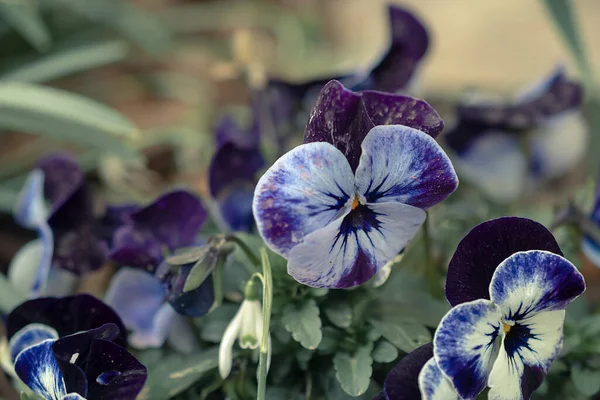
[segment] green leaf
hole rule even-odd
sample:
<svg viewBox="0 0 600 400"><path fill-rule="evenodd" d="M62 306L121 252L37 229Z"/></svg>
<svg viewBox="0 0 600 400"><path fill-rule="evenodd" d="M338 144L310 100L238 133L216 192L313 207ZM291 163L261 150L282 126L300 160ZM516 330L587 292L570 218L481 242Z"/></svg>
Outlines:
<svg viewBox="0 0 600 400"><path fill-rule="evenodd" d="M380 321L372 320L371 323L375 325L375 327L381 331L383 337L386 339L399 349L407 353L411 352L420 346L431 341L432 339L430 332L423 324L414 320L410 320L389 321Z"/></svg>
<svg viewBox="0 0 600 400"><path fill-rule="evenodd" d="M320 313L317 305L314 299L309 299L301 304L288 304L283 311L282 321L287 331L291 333L293 338L303 346L308 349L313 350L317 348L322 338Z"/></svg>
<svg viewBox="0 0 600 400"><path fill-rule="evenodd" d="M372 356L374 360L379 363L388 363L394 361L398 356L398 352L396 347L386 340L382 340L378 342L373 351Z"/></svg>
<svg viewBox="0 0 600 400"><path fill-rule="evenodd" d="M20 394L20 399L23 400L29 400L29 398L27 394L28 393L22 392Z"/></svg>
<svg viewBox="0 0 600 400"><path fill-rule="evenodd" d="M75 0L51 0L51 1L65 6L85 17L93 21L102 23L112 28L123 36L141 47L148 52L156 54L166 51L172 46L170 32L165 29L151 14L140 8L130 1L120 0L87 1Z"/></svg>
<svg viewBox="0 0 600 400"><path fill-rule="evenodd" d="M323 310L326 316L331 322L334 325L340 328L349 328L352 323L353 312L352 308L348 302L342 301L334 301L326 304Z"/></svg>
<svg viewBox="0 0 600 400"><path fill-rule="evenodd" d="M232 320L239 308L239 304L225 303L209 314L200 318L195 318L194 322L201 331L200 337L204 340L209 342L218 343L220 342L227 326L231 320Z"/></svg>
<svg viewBox="0 0 600 400"><path fill-rule="evenodd" d="M134 125L114 110L85 97L60 90L33 84L10 82L0 82L0 128L32 133L43 134L58 140L77 142L89 146L130 156L134 155L135 151L130 147L124 145L124 140L130 140L138 136L138 130Z"/></svg>
<svg viewBox="0 0 600 400"><path fill-rule="evenodd" d="M570 0L542 0L558 30L562 38L566 43L569 50L572 54L582 74L591 86L593 85L593 79L591 70L582 41L578 29L580 25L577 20L574 2Z"/></svg>
<svg viewBox="0 0 600 400"><path fill-rule="evenodd" d="M210 371L218 366L218 346L192 355L184 355L174 354L159 360L156 365L147 365L149 375L145 388L138 397L139 400L162 400L171 398L186 389Z"/></svg>
<svg viewBox="0 0 600 400"><path fill-rule="evenodd" d="M600 371L596 371L582 367L579 365L574 365L571 371L571 378L576 388L583 394L587 396L592 396L600 391Z"/></svg>
<svg viewBox="0 0 600 400"><path fill-rule="evenodd" d="M368 390L370 382L370 378L372 374L372 365L373 359L371 358L372 344L359 348L353 355L343 352L336 353L334 360L334 367L336 371L336 378L340 383L343 390L351 396L359 396Z"/></svg>
<svg viewBox="0 0 600 400"><path fill-rule="evenodd" d="M37 3L31 0L22 0L20 1L0 1L0 14L5 21L33 46L40 51L46 50L49 46L51 41L49 33L40 15Z"/></svg>
<svg viewBox="0 0 600 400"><path fill-rule="evenodd" d="M103 42L89 43L81 46L35 58L31 62L20 65L18 67L0 74L0 78L6 80L26 82L41 82L48 81L64 77L71 74L103 66L117 62L126 58L129 48L126 42L117 40Z"/></svg>

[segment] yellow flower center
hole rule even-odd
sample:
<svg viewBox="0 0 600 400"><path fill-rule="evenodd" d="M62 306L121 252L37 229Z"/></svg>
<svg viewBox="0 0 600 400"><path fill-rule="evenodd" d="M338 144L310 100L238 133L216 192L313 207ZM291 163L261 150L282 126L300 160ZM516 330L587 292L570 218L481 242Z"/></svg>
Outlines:
<svg viewBox="0 0 600 400"><path fill-rule="evenodd" d="M505 334L509 332L510 332L510 331L512 327L513 326L503 322L502 324L503 326L503 330Z"/></svg>
<svg viewBox="0 0 600 400"><path fill-rule="evenodd" d="M354 196L351 206L351 210L353 210L357 208L360 204L358 198L358 196Z"/></svg>

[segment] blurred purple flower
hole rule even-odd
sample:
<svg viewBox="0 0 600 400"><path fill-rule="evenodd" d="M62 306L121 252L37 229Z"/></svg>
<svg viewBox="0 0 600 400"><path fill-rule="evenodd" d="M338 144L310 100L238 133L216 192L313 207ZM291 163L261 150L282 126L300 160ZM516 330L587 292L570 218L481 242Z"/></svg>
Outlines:
<svg viewBox="0 0 600 400"><path fill-rule="evenodd" d="M409 97L372 91L353 93L334 80L323 88L309 119L303 144L284 155L260 179L255 192L253 210L259 232L269 247L288 259L288 271L297 281L313 287L343 288L360 285L372 277L412 239L425 219L425 210L443 200L456 189L458 181L448 157L430 135L437 135L444 125L436 112L426 102Z"/></svg>
<svg viewBox="0 0 600 400"><path fill-rule="evenodd" d="M241 128L230 116L226 116L220 120L215 129L217 148L209 167L209 185L211 196L216 202L221 220L231 231L251 232L254 225L252 214L252 198L257 179L256 174L265 164L259 148L260 138L260 132L258 111L254 109L253 124L247 129Z"/></svg>
<svg viewBox="0 0 600 400"><path fill-rule="evenodd" d="M126 333L122 322L114 311L99 300L89 295L83 294L61 298L46 297L28 301L15 308L7 317L7 335L9 339L9 353L17 376L38 395L47 400L66 399L82 399L97 400L110 398L127 399L135 399L142 389L147 377L147 369L126 350Z"/></svg>
<svg viewBox="0 0 600 400"><path fill-rule="evenodd" d="M588 139L588 131L580 111L583 96L581 86L567 78L563 68L559 68L542 81L534 85L510 103L502 103L487 101L474 101L460 105L458 109L458 124L445 135L446 142L457 155L456 165L462 176L476 184L491 197L501 202L508 202L518 198L529 184L558 177L574 167L584 156Z"/></svg>

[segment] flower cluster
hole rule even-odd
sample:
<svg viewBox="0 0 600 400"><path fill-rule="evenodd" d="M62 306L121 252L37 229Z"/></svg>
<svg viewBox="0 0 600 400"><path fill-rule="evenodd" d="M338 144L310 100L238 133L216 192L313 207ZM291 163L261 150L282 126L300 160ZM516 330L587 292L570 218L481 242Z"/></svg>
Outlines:
<svg viewBox="0 0 600 400"><path fill-rule="evenodd" d="M584 278L573 265L564 258L552 234L538 223L524 218L505 217L479 224L461 241L450 263L446 285L446 297L453 307L442 320L435 334L433 343L419 348L403 359L388 375L385 385L385 394L388 399L414 399L421 395L423 399L474 399L488 386L490 399L528 399L541 384L554 360L562 349L565 307L585 290Z"/></svg>

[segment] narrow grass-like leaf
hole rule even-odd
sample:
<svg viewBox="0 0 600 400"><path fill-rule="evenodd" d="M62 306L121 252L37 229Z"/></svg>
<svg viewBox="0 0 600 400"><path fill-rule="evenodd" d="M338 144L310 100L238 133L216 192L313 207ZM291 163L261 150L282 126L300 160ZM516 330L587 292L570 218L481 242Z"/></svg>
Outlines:
<svg viewBox="0 0 600 400"><path fill-rule="evenodd" d="M27 82L44 82L70 75L71 74L96 68L123 60L128 55L128 46L126 42L117 40L103 42L91 43L54 53L51 53L43 57L35 59L31 62L0 74L0 79Z"/></svg>
<svg viewBox="0 0 600 400"><path fill-rule="evenodd" d="M124 146L124 142L136 138L139 132L135 126L117 112L99 103L79 95L60 90L32 84L0 81L0 129L6 129L30 133L47 135L55 139L80 143L89 146L128 155L132 155L135 151L130 147Z"/></svg>
<svg viewBox="0 0 600 400"><path fill-rule="evenodd" d="M17 0L13 1L0 1L0 15L3 20L15 30L33 46L40 51L46 51L50 45L51 41L49 33L41 17L36 3L32 0Z"/></svg>

